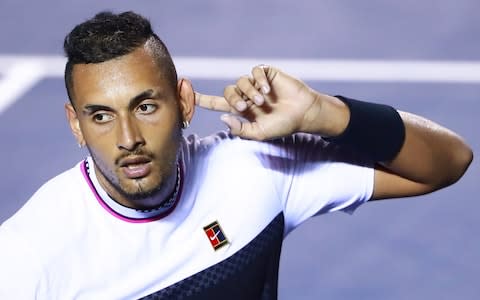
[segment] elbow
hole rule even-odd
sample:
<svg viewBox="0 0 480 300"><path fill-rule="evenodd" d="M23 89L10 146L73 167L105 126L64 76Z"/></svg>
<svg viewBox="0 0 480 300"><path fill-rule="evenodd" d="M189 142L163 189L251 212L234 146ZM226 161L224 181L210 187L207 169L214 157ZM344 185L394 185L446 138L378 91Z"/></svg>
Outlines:
<svg viewBox="0 0 480 300"><path fill-rule="evenodd" d="M473 152L471 148L466 144L462 143L462 147L457 148L452 158L451 163L450 169L448 173L449 175L444 182L442 187L448 186L453 184L457 182L465 173L473 160Z"/></svg>
<svg viewBox="0 0 480 300"><path fill-rule="evenodd" d="M473 160L474 155L472 149L468 146L466 144L463 150L459 156L457 164L458 164L459 174L455 181L457 181L461 178L468 168Z"/></svg>

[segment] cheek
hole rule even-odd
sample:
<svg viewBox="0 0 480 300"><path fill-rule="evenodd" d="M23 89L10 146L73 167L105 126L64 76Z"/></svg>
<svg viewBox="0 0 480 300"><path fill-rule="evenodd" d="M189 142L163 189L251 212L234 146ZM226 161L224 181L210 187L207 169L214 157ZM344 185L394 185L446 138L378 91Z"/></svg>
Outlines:
<svg viewBox="0 0 480 300"><path fill-rule="evenodd" d="M112 159L110 154L104 148L100 147L97 145L91 145L88 147L91 155L97 163L101 163L104 166L108 166L113 163L113 159Z"/></svg>
<svg viewBox="0 0 480 300"><path fill-rule="evenodd" d="M114 138L109 135L87 135L85 138L90 154L95 157L97 161L101 160L105 166L106 163L113 164L115 157L115 143Z"/></svg>
<svg viewBox="0 0 480 300"><path fill-rule="evenodd" d="M80 120L80 127L85 140L91 144L100 144L103 140L107 140L111 139L111 137L114 131L114 122L106 123L101 125L95 124L89 117L85 117Z"/></svg>
<svg viewBox="0 0 480 300"><path fill-rule="evenodd" d="M96 153L97 156L101 156L103 158L109 154L114 152L116 143L115 130L115 124L114 122L103 124L104 125L93 124L91 120L85 118L80 124L83 136L87 144L90 151Z"/></svg>
<svg viewBox="0 0 480 300"><path fill-rule="evenodd" d="M174 140L176 140L181 133L181 126L179 120L179 115L177 111L178 110L170 109L168 111L164 111L154 116L146 116L142 122L143 126L142 131L147 141L150 141L150 144L161 144L170 143Z"/></svg>
<svg viewBox="0 0 480 300"><path fill-rule="evenodd" d="M179 126L175 126L167 129L164 125L163 127L158 127L150 128L145 134L146 148L150 151L155 152L159 154L165 154L169 152L175 151L178 147L179 142L181 135L181 131Z"/></svg>
<svg viewBox="0 0 480 300"><path fill-rule="evenodd" d="M161 165L172 163L176 160L178 150L180 145L181 137L181 130L179 126L175 126L167 130L164 128L156 132L147 139L146 148L150 151L155 155L157 160L161 161Z"/></svg>

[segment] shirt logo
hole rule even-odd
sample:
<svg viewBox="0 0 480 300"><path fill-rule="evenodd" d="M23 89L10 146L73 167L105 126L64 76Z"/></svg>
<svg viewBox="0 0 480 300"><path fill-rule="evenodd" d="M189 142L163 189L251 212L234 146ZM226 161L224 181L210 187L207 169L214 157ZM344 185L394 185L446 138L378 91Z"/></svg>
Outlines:
<svg viewBox="0 0 480 300"><path fill-rule="evenodd" d="M203 228L214 250L217 250L223 246L228 244L229 243L218 222L214 220L214 222L204 227Z"/></svg>

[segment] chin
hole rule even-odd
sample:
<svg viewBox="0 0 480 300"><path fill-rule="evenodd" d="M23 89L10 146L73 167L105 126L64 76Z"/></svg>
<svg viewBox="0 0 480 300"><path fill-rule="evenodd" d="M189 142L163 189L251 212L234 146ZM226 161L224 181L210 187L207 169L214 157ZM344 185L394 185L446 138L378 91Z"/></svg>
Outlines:
<svg viewBox="0 0 480 300"><path fill-rule="evenodd" d="M128 199L133 200L140 200L154 197L155 196L162 191L163 187L163 181L159 180L155 182L152 182L146 178L137 179L133 180L127 184L122 184L119 192Z"/></svg>
<svg viewBox="0 0 480 300"><path fill-rule="evenodd" d="M142 200L155 197L162 190L162 186L158 186L153 188L147 189L144 188L140 186L136 189L131 189L127 190L123 189L120 193L126 198L130 200Z"/></svg>

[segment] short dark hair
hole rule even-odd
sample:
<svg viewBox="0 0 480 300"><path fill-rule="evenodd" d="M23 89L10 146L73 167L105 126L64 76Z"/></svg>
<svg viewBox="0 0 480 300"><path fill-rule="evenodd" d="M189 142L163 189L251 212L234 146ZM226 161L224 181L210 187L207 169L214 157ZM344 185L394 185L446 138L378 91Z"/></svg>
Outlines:
<svg viewBox="0 0 480 300"><path fill-rule="evenodd" d="M167 48L160 38L153 32L149 20L140 15L130 11L117 14L108 11L98 13L92 18L76 26L66 37L64 41L64 51L68 59L66 64L64 78L68 96L73 105L73 99L72 90L73 84L72 71L75 64L101 63L130 53L147 42L149 42L148 46L152 52L158 66L165 72L165 77L175 88L177 80L177 74L171 57Z"/></svg>

